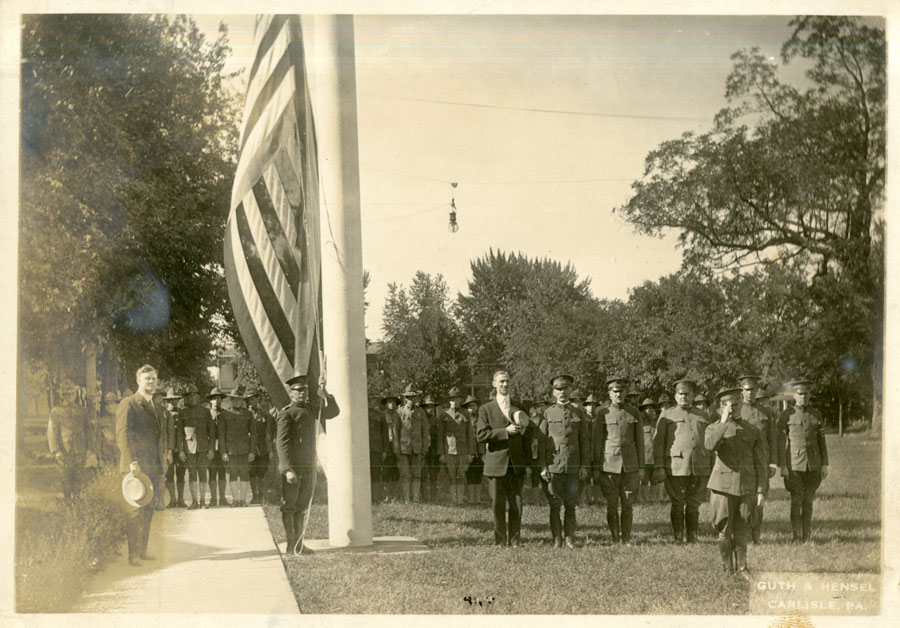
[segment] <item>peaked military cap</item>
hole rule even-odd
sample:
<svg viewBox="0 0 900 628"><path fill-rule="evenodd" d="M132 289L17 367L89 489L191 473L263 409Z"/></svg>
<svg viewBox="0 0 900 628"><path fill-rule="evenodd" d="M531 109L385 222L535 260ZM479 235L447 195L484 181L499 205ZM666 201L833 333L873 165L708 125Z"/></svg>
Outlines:
<svg viewBox="0 0 900 628"><path fill-rule="evenodd" d="M564 387L571 386L574 382L574 378L569 375L562 374L554 376L550 380L550 384L551 388Z"/></svg>
<svg viewBox="0 0 900 628"><path fill-rule="evenodd" d="M689 387L691 391L696 391L698 387L695 381L690 379L685 378L675 382L674 387L675 391L678 392L680 386L683 387Z"/></svg>
<svg viewBox="0 0 900 628"><path fill-rule="evenodd" d="M284 382L290 387L297 383L302 383L306 381L306 376L298 373L296 373Z"/></svg>
<svg viewBox="0 0 900 628"><path fill-rule="evenodd" d="M762 379L760 376L752 375L742 375L738 377L738 382L741 388L748 387L755 389L758 384Z"/></svg>
<svg viewBox="0 0 900 628"><path fill-rule="evenodd" d="M811 380L802 378L795 381L791 384L792 388L796 391L803 392L809 392L813 386L813 382Z"/></svg>
<svg viewBox="0 0 900 628"><path fill-rule="evenodd" d="M607 389L613 388L617 384L621 385L620 390L624 390L628 385L630 381L629 379L625 377L620 375L609 377L606 381Z"/></svg>

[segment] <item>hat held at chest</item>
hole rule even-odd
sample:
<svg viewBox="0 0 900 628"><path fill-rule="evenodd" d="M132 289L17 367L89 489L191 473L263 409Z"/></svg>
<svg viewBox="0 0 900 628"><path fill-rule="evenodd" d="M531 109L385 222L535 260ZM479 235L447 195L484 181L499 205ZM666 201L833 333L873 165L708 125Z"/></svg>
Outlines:
<svg viewBox="0 0 900 628"><path fill-rule="evenodd" d="M131 471L123 478L122 485L122 493L125 500L129 505L138 508L149 505L153 499L154 491L152 483L147 475L140 471Z"/></svg>

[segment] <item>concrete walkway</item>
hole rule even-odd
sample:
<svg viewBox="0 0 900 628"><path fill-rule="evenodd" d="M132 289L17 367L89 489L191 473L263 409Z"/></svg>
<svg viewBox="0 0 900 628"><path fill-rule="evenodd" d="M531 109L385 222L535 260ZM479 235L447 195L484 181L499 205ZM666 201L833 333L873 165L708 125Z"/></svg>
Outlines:
<svg viewBox="0 0 900 628"><path fill-rule="evenodd" d="M148 551L158 559L144 562L141 567L130 567L127 562L127 548L123 546L119 558L92 581L74 612L101 613L215 613L297 614L299 610L285 573L284 567L261 508L255 506L242 508L214 508L207 510L168 509L154 514Z"/></svg>

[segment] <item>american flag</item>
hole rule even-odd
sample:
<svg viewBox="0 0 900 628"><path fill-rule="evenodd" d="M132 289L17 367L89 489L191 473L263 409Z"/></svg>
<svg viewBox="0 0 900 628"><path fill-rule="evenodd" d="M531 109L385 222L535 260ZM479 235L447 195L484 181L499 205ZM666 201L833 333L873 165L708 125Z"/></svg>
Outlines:
<svg viewBox="0 0 900 628"><path fill-rule="evenodd" d="M308 374L310 383L317 381L320 364L320 277L318 179L315 135L304 59L300 16L258 16L255 27L256 55L249 74L238 161L224 243L226 281L232 306L245 347L274 403L279 407L290 402L283 382L295 374Z"/></svg>

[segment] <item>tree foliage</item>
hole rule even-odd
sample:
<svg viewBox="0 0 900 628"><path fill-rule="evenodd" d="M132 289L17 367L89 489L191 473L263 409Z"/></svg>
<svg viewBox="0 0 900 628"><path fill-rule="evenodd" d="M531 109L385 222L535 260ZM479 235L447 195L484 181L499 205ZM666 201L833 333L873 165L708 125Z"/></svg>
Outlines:
<svg viewBox="0 0 900 628"><path fill-rule="evenodd" d="M389 284L383 315L384 340L381 357L386 365L385 379L388 386L398 391L410 382L421 390L443 396L451 387L461 385L469 375L458 328L449 311L448 287L440 274L434 276L418 271L409 289L394 283Z"/></svg>
<svg viewBox="0 0 900 628"><path fill-rule="evenodd" d="M230 316L222 277L221 246L234 166L237 100L224 86L223 65L229 50L224 26L215 42L207 42L191 19L132 15L33 15L24 17L22 48L22 177L20 215L20 344L23 357L61 363L79 353L85 339L108 340L127 373L143 362L151 362L166 370L166 376L193 376L204 367L213 337L225 330L223 324Z"/></svg>

